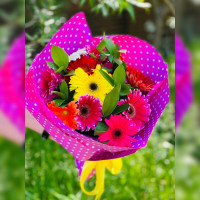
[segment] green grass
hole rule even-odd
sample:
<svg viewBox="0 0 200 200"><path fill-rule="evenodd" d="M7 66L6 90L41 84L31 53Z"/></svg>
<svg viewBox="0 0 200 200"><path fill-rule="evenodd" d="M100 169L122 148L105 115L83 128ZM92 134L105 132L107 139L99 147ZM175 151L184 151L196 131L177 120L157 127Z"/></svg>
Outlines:
<svg viewBox="0 0 200 200"><path fill-rule="evenodd" d="M174 194L174 141L174 109L172 103L167 106L167 108L158 122L149 140L147 147L140 150L135 154L123 158L123 169L119 175L113 176L107 170L105 181L105 191L101 199L130 200L170 200L175 199ZM25 174L26 188L25 196L27 200L91 200L95 198L91 196L89 197L82 193L79 186L78 176L78 172L75 166L74 159L69 153L58 144L50 140L44 141L42 140L40 135L30 130L26 130L26 162L25 166L26 170ZM91 190L94 185L95 178L92 178L87 185Z"/></svg>

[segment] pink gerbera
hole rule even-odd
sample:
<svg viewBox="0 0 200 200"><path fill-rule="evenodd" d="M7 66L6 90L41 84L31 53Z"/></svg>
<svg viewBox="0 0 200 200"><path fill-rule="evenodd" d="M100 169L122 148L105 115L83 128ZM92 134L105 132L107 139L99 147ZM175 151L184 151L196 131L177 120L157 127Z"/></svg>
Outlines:
<svg viewBox="0 0 200 200"><path fill-rule="evenodd" d="M55 90L62 81L62 75L54 72L54 69L48 68L42 73L42 74L40 78L38 80L38 86L39 92L41 96L45 101L47 103L51 101L53 101L51 100L58 95L51 93L51 92Z"/></svg>
<svg viewBox="0 0 200 200"><path fill-rule="evenodd" d="M134 91L128 94L127 99L124 99L119 102L119 105L125 104L129 104L130 106L128 109L123 112L123 114L133 122L135 123L138 129L139 130L140 130L144 127L144 123L148 121L151 109L150 111L150 104L149 106L148 101L145 97L141 92L137 90L138 91Z"/></svg>
<svg viewBox="0 0 200 200"><path fill-rule="evenodd" d="M89 131L90 129L94 130L98 122L101 121L102 117L102 106L100 102L99 98L96 98L90 95L83 95L85 96L80 96L78 102L78 107L79 113L77 117L76 116L77 124L77 129L81 130L82 131Z"/></svg>
<svg viewBox="0 0 200 200"><path fill-rule="evenodd" d="M110 119L105 119L105 121L108 126L109 127L107 131L99 135L99 139L101 143L102 142L108 141L108 145L124 147L128 147L132 146L131 140L133 142L134 142L138 141L132 137L131 136L135 135L138 131L137 132L137 128L134 123L120 114L121 115L111 115Z"/></svg>

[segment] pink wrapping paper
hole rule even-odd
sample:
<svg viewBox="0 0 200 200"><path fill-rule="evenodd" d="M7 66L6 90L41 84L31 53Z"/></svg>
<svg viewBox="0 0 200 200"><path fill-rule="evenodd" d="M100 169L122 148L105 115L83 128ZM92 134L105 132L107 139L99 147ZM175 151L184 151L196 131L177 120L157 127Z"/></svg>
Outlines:
<svg viewBox="0 0 200 200"><path fill-rule="evenodd" d="M18 129L23 136L24 136L24 123L25 119L24 104L24 95L25 97L24 89L24 85L25 79L24 81L25 65L25 36L23 33L20 37L15 40L10 49L4 60L0 69L0 109L7 117Z"/></svg>
<svg viewBox="0 0 200 200"><path fill-rule="evenodd" d="M97 45L101 38L97 37L93 38L90 31L83 13L78 13L65 24L61 28L54 36L46 46L41 53L36 56L26 76L26 82L25 86L26 96L26 107L37 120L51 135L58 143L75 157L78 161L92 160L96 161L99 160L112 159L126 156L134 153L139 149L146 146L149 137L156 123L169 100L168 76L167 67L163 60L156 50L149 44L135 37L124 35L113 36L112 38L114 42L119 44L120 49L126 49L127 53L123 55L124 60L127 64L135 67L141 70L145 74L150 76L156 83L152 91L148 93L147 97L149 101L151 112L150 118L143 129L136 135L134 137L138 141L131 146L133 147L121 147L109 146L100 142L95 138L89 137L72 130L66 125L50 110L47 107L38 93L37 84L39 78L47 66L46 61L52 61L50 50L53 44L63 48L69 55L87 45Z"/></svg>

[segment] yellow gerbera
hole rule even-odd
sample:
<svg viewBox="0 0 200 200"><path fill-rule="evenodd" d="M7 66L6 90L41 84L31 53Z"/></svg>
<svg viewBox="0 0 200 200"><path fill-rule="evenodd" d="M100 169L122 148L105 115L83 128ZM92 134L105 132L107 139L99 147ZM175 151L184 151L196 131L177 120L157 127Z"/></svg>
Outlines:
<svg viewBox="0 0 200 200"><path fill-rule="evenodd" d="M93 70L94 73L92 75L88 75L82 68L79 68L75 70L75 75L71 76L71 79L69 83L70 85L70 91L75 90L74 100L76 101L80 98L79 97L87 94L92 95L99 98L102 104L105 98L106 94L108 94L113 88L107 80L103 77L99 71L101 69L101 65L97 65L96 69Z"/></svg>

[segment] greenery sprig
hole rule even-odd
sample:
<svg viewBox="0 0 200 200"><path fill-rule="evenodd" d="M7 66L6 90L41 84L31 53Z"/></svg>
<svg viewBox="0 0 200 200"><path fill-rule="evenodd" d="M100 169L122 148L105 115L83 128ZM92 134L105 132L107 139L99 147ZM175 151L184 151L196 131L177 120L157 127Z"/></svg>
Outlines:
<svg viewBox="0 0 200 200"><path fill-rule="evenodd" d="M69 57L67 53L61 48L57 46L53 45L51 49L51 56L54 62L47 62L47 64L49 67L54 69L56 73L60 73L60 74L69 76L70 75L74 73L70 71L67 75L66 71L69 63Z"/></svg>

